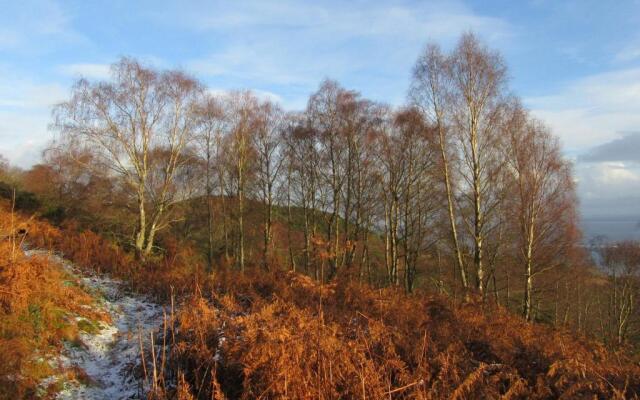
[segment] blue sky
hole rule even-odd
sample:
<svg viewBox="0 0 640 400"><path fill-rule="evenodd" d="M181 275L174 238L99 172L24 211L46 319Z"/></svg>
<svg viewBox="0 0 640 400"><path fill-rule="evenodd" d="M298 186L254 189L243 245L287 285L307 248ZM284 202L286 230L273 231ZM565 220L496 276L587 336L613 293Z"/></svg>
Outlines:
<svg viewBox="0 0 640 400"><path fill-rule="evenodd" d="M181 67L197 76L213 90L248 88L281 102L288 109L302 108L323 77L330 77L372 99L398 105L404 100L413 63L425 42L434 41L449 49L463 31L474 31L491 46L502 52L510 68L511 86L536 116L546 121L562 140L567 157L574 160L582 209L586 215L640 214L640 123L640 1L328 1L101 1L0 1L0 152L15 164L25 168L38 160L40 152L52 135L47 131L51 105L65 98L73 81L81 75L94 80L108 77L108 65L124 55L133 56L161 68ZM628 152L635 144L638 152Z"/></svg>

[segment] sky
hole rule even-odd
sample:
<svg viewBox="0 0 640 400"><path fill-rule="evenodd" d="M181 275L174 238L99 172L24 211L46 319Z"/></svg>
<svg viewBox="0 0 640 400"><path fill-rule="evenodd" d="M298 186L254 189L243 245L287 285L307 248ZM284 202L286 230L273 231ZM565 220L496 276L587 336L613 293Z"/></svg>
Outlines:
<svg viewBox="0 0 640 400"><path fill-rule="evenodd" d="M292 1L180 1L114 0L108 1L0 0L0 151L12 164L26 168L38 161L43 148L53 136L49 128L52 105L64 100L79 76L94 80L109 79L109 65L123 56L132 56L158 68L181 68L196 76L213 90L248 89L279 102L287 109L302 109L323 78L334 78L347 88L360 91L364 97L398 106L405 101L413 64L426 43L435 42L450 50L463 32L474 31L486 44L502 53L509 68L510 86L536 117L546 122L561 140L566 155L574 164L581 211L584 217L640 215L640 15L640 1L554 1L550 0L512 1Z"/></svg>

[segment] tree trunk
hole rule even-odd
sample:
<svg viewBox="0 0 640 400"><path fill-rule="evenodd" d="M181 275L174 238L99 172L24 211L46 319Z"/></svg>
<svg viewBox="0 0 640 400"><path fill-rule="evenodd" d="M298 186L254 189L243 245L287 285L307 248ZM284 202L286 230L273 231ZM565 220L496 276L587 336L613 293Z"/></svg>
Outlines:
<svg viewBox="0 0 640 400"><path fill-rule="evenodd" d="M237 189L238 213L238 244L237 265L240 271L244 273L245 267L244 230L244 192L245 178L244 174L246 145L243 131L240 134L238 148L237 172L238 176Z"/></svg>
<svg viewBox="0 0 640 400"><path fill-rule="evenodd" d="M146 241L146 246L144 250L144 256L146 257L152 253L156 234L159 226L161 217L164 212L164 205L161 203L158 208L152 222Z"/></svg>
<svg viewBox="0 0 640 400"><path fill-rule="evenodd" d="M291 230L292 226L291 200L291 168L289 167L287 178L287 237L289 257L290 270L296 272L296 264L293 251Z"/></svg>
<svg viewBox="0 0 640 400"><path fill-rule="evenodd" d="M442 126L439 124L438 130L439 132L440 151L443 164L442 168L447 199L447 209L450 226L451 237L457 266L460 272L461 282L465 291L468 287L468 283L464 264L458 238L454 212L453 197L448 167L448 163L444 141L444 134Z"/></svg>
<svg viewBox="0 0 640 400"><path fill-rule="evenodd" d="M477 125L476 119L472 116L470 126L471 130L470 134L472 163L473 185L474 215L474 263L477 273L477 277L476 286L480 293L484 293L485 274L482 257L483 253L483 234L482 230L483 224L482 201L480 167L478 148Z"/></svg>
<svg viewBox="0 0 640 400"><path fill-rule="evenodd" d="M209 136L207 136L206 147L207 145L206 154L206 194L207 216L207 231L208 235L207 240L207 265L208 269L207 272L211 273L213 270L213 215L212 192L213 190L211 180L211 140Z"/></svg>
<svg viewBox="0 0 640 400"><path fill-rule="evenodd" d="M523 315L527 321L531 321L532 315L532 301L533 279L533 248L534 230L533 226L534 222L532 217L527 231L527 235L525 269L525 289L523 305Z"/></svg>
<svg viewBox="0 0 640 400"><path fill-rule="evenodd" d="M265 213L265 218L263 234L263 266L267 271L269 268L270 261L269 259L270 255L269 248L271 244L272 228L272 207L271 190L269 187L268 191L266 208Z"/></svg>
<svg viewBox="0 0 640 400"><path fill-rule="evenodd" d="M244 212L244 189L242 184L239 184L238 189L238 231L238 266L241 272L244 272L245 266L244 239L244 220L243 216Z"/></svg>
<svg viewBox="0 0 640 400"><path fill-rule="evenodd" d="M523 307L523 316L527 321L531 321L532 315L532 298L533 278L531 272L532 272L531 268L531 264L532 263L528 262L526 267L525 278L525 289Z"/></svg>
<svg viewBox="0 0 640 400"><path fill-rule="evenodd" d="M138 190L138 207L139 211L138 218L138 230L136 234L135 244L136 250L136 254L141 257L144 257L144 252L146 237L146 223L145 200L144 187L141 185Z"/></svg>

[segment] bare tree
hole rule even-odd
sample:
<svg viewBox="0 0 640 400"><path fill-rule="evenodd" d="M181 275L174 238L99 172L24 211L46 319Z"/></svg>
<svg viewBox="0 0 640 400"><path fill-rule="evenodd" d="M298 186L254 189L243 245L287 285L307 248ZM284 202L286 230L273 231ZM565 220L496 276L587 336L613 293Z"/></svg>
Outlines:
<svg viewBox="0 0 640 400"><path fill-rule="evenodd" d="M319 153L322 161L320 173L324 185L320 187L324 192L323 201L327 227L327 241L330 246L330 269L328 273L328 279L334 277L340 267L340 212L343 187L346 181L346 168L347 146L344 134L344 114L353 101L357 94L345 90L336 82L327 80L322 83L318 91L311 96L307 108L308 124L310 128L317 132Z"/></svg>
<svg viewBox="0 0 640 400"><path fill-rule="evenodd" d="M75 143L93 154L93 164L82 164L98 173L111 173L123 179L137 203L138 224L134 240L137 253L144 257L151 253L157 231L167 226L171 222L166 213L174 201L172 190L173 180L184 159L183 151L191 139L193 131L193 113L200 87L196 80L178 71L159 72L143 66L135 60L124 58L112 66L112 81L92 83L82 79L74 85L70 99L54 109L55 126L60 131L62 142ZM152 152L160 148L165 156L157 159L154 168L162 170L162 178L151 188L148 179L152 167L150 157Z"/></svg>
<svg viewBox="0 0 640 400"><path fill-rule="evenodd" d="M637 310L637 293L640 286L639 276L640 272L640 242L623 241L600 246L597 250L602 265L609 276L610 281L607 306L608 316L604 322L606 329L605 335L612 338L618 346L625 343L631 333L637 333L638 325Z"/></svg>
<svg viewBox="0 0 640 400"><path fill-rule="evenodd" d="M236 218L237 229L236 258L236 264L239 270L244 272L246 260L245 247L245 202L254 170L255 149L253 145L252 137L257 132L259 125L257 116L258 100L250 91L230 93L226 100L226 113L228 120L228 131L225 138L227 147L225 153L227 168L230 172L230 185L235 194L235 199L237 203Z"/></svg>
<svg viewBox="0 0 640 400"><path fill-rule="evenodd" d="M381 191L380 195L383 211L384 239L384 259L388 284L399 285L399 232L402 183L405 179L406 169L404 165L404 153L407 143L403 140L402 136L397 134L393 113L389 110L387 117L384 122L384 126L380 131L377 142L377 159L380 166L379 175Z"/></svg>
<svg viewBox="0 0 640 400"><path fill-rule="evenodd" d="M311 273L312 238L316 235L317 223L317 213L319 205L318 197L320 156L317 147L317 133L308 127L304 116L290 116L289 126L285 132L285 137L288 174L288 184L289 220L292 221L291 210L291 202L295 203L301 210L303 215L303 233L304 237L303 256L305 271ZM315 279L319 279L317 265L313 265L313 275Z"/></svg>
<svg viewBox="0 0 640 400"><path fill-rule="evenodd" d="M419 58L413 70L413 79L410 91L411 102L419 108L429 123L434 126L437 132L438 145L440 158L440 171L445 190L447 203L446 208L450 229L450 237L456 264L459 272L463 288L467 289L468 281L460 243L459 242L455 211L453 181L450 170L450 154L448 137L451 131L449 118L451 114L450 103L452 79L450 72L449 61L437 45L428 45L423 53Z"/></svg>
<svg viewBox="0 0 640 400"><path fill-rule="evenodd" d="M400 148L402 152L403 166L405 170L401 184L400 219L404 274L403 278L405 290L409 293L413 291L418 271L418 261L437 240L434 236L429 234L431 222L437 206L438 198L437 191L432 189L437 186L434 180L434 162L435 158L434 130L428 128L422 115L415 109L408 109L400 112L396 115L395 122L400 139Z"/></svg>
<svg viewBox="0 0 640 400"><path fill-rule="evenodd" d="M257 108L257 128L252 138L256 154L256 179L258 187L258 196L263 205L263 266L268 270L271 258L273 214L274 199L277 180L280 176L281 170L284 160L283 153L281 145L284 113L279 107L270 102L264 102Z"/></svg>
<svg viewBox="0 0 640 400"><path fill-rule="evenodd" d="M504 125L505 135L509 137L507 148L509 169L513 194L509 198L508 214L514 227L516 250L516 258L523 267L524 279L523 316L528 320L532 319L534 283L534 277L557 266L567 259L566 255L576 243L575 226L576 228L575 194L570 165L562 157L559 143L541 123L531 119L517 103L511 111L511 117Z"/></svg>
<svg viewBox="0 0 640 400"><path fill-rule="evenodd" d="M212 96L205 96L197 109L197 123L198 129L196 138L200 155L204 162L205 197L207 212L207 260L209 271L213 268L214 249L213 200L216 173L215 168L219 168L219 164L216 163L222 136L224 132L226 122L223 105L220 99Z"/></svg>
<svg viewBox="0 0 640 400"><path fill-rule="evenodd" d="M485 48L473 34L464 34L450 58L450 71L452 83L452 127L457 135L462 162L458 165L462 179L461 194L462 207L468 206L472 209L467 213L463 213L463 219L473 242L473 260L476 272L476 287L482 294L485 288L486 272L483 260L485 239L490 225L490 214L497 210L499 196L494 195L495 181L503 163L498 150L501 137L498 133L503 105L503 94L506 82L506 69L500 55Z"/></svg>

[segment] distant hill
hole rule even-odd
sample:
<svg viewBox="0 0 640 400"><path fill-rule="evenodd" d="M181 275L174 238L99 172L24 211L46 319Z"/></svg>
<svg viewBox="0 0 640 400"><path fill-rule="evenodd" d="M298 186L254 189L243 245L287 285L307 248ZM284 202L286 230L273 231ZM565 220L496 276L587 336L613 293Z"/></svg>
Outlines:
<svg viewBox="0 0 640 400"><path fill-rule="evenodd" d="M592 239L599 236L605 236L609 241L630 240L640 240L640 215L633 215L631 216L605 216L583 217L581 221L585 242L587 243Z"/></svg>

